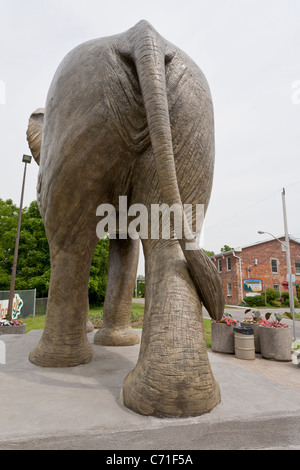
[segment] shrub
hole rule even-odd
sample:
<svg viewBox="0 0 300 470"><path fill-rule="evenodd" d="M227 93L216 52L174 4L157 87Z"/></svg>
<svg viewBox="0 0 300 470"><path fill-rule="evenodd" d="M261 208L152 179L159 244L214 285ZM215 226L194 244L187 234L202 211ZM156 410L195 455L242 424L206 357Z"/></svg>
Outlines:
<svg viewBox="0 0 300 470"><path fill-rule="evenodd" d="M263 295L256 295L254 296L246 296L244 299L244 301L248 306L253 307L257 307L266 306L265 300L265 296Z"/></svg>
<svg viewBox="0 0 300 470"><path fill-rule="evenodd" d="M290 307L289 297L289 293L290 292L286 291L284 293L283 291L281 298L283 307L284 306ZM294 307L297 308L299 307L299 302L296 296L294 296Z"/></svg>
<svg viewBox="0 0 300 470"><path fill-rule="evenodd" d="M280 292L278 290L270 288L267 288L266 291L267 304L268 303L272 304L271 303L271 302L276 301L280 298Z"/></svg>
<svg viewBox="0 0 300 470"><path fill-rule="evenodd" d="M289 291L285 291L283 292L282 292L281 296L284 301L287 300L289 300Z"/></svg>
<svg viewBox="0 0 300 470"><path fill-rule="evenodd" d="M270 305L274 307L281 307L281 303L278 301L273 300L269 302Z"/></svg>
<svg viewBox="0 0 300 470"><path fill-rule="evenodd" d="M290 303L289 300L289 292L287 291L283 291L285 292L282 292L281 296L281 300L282 306L286 306L288 307Z"/></svg>

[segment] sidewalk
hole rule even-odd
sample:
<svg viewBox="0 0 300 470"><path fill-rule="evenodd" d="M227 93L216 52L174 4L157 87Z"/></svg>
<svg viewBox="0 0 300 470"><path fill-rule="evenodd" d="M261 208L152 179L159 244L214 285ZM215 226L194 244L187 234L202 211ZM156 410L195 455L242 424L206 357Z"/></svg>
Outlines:
<svg viewBox="0 0 300 470"><path fill-rule="evenodd" d="M213 352L213 353L237 366L242 367L259 375L271 381L293 389L298 392L300 392L300 364L298 367L291 362L281 362L263 359L261 354L255 354L255 361L250 360L250 361L238 359L234 355L217 353Z"/></svg>
<svg viewBox="0 0 300 470"><path fill-rule="evenodd" d="M6 346L6 364L0 364L0 381L2 404L0 416L0 449L86 449L125 450L236 449L300 449L300 368L291 363L280 363L261 359L258 354L254 361L244 361L231 356L209 352L211 367L221 389L222 401L212 412L198 417L182 419L161 419L141 416L125 408L119 400L120 391L125 377L137 361L139 345L128 347L104 347L94 345L95 356L89 364L75 367L55 369L37 367L28 361L28 353L37 344L42 332L36 330L24 335L4 335L0 337ZM89 341L93 343L93 333L88 333Z"/></svg>

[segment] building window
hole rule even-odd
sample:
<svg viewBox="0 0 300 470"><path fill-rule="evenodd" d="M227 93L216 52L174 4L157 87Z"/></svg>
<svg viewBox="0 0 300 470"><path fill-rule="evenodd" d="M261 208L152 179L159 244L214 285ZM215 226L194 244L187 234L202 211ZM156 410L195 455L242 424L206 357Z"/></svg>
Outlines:
<svg viewBox="0 0 300 470"><path fill-rule="evenodd" d="M231 271L231 258L229 257L226 258L227 262L227 271Z"/></svg>
<svg viewBox="0 0 300 470"><path fill-rule="evenodd" d="M222 272L222 259L219 259L218 262L218 272Z"/></svg>
<svg viewBox="0 0 300 470"><path fill-rule="evenodd" d="M273 287L274 289L280 291L280 284L274 284Z"/></svg>
<svg viewBox="0 0 300 470"><path fill-rule="evenodd" d="M276 259L272 259L271 262L272 269L272 273L278 273L278 263Z"/></svg>
<svg viewBox="0 0 300 470"><path fill-rule="evenodd" d="M295 270L297 275L299 275L300 273L300 261L295 261Z"/></svg>
<svg viewBox="0 0 300 470"><path fill-rule="evenodd" d="M227 295L228 297L232 297L232 288L231 283L228 283L227 286Z"/></svg>

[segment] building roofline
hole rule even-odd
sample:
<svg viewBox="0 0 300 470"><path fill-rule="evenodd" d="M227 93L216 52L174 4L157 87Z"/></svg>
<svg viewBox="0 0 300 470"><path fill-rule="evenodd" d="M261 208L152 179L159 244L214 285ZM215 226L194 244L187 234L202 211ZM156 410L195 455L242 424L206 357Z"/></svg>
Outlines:
<svg viewBox="0 0 300 470"><path fill-rule="evenodd" d="M239 253L244 249L258 245L265 243L282 239L286 239L284 235L282 235L278 237L260 241L250 244L240 247L238 247L229 251L220 252L209 257L210 259L220 257L224 257L230 254L237 253ZM292 241L300 245L300 242L296 240L296 239L289 235L289 241Z"/></svg>

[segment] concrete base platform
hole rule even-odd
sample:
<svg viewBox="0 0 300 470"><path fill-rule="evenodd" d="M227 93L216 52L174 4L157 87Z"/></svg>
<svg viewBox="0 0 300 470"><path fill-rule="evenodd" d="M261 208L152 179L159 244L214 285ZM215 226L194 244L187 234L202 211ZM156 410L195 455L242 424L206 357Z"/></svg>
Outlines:
<svg viewBox="0 0 300 470"><path fill-rule="evenodd" d="M42 331L32 331L25 335L4 335L0 338L5 344L5 364L0 364L1 409L0 414L0 449L78 449L133 450L270 449L300 449L300 368L291 363L278 363L257 358L253 361L243 361L232 356L209 353L212 370L221 388L222 401L211 413L187 419L160 419L141 416L125 408L119 400L119 394L125 377L137 361L139 345L127 347L106 347L94 345L95 355L90 364L69 368L54 369L38 367L28 361L28 353L38 343ZM92 344L94 333L88 333L88 338Z"/></svg>

